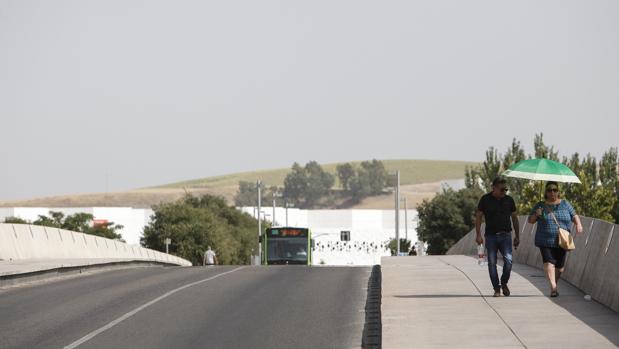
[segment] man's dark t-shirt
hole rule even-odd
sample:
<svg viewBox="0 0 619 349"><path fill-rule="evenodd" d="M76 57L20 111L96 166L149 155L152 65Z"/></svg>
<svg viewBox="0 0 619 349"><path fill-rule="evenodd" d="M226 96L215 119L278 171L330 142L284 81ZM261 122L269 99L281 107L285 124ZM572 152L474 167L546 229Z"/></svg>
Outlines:
<svg viewBox="0 0 619 349"><path fill-rule="evenodd" d="M478 205L478 210L484 214L486 225L485 230L485 234L495 234L499 232L511 232L512 230L511 214L516 211L516 206L513 198L507 195L499 199L494 197L491 192L482 196Z"/></svg>

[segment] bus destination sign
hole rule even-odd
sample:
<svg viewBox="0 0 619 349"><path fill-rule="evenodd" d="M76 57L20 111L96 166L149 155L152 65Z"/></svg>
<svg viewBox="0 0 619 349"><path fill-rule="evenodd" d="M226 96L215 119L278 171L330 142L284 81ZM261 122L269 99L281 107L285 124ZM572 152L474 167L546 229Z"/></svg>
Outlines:
<svg viewBox="0 0 619 349"><path fill-rule="evenodd" d="M270 237L307 237L308 235L308 231L307 229L297 228L271 228L267 230L267 236Z"/></svg>

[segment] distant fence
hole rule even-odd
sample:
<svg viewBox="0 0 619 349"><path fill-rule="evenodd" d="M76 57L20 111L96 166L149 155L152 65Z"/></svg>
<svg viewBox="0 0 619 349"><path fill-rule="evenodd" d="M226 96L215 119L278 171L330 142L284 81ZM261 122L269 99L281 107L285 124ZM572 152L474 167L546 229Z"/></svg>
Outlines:
<svg viewBox="0 0 619 349"><path fill-rule="evenodd" d="M580 217L585 234L575 236L576 249L568 254L565 273L562 274L562 278L591 296L597 301L608 306L619 313L619 236L614 237L615 233L619 235L619 229L617 225L604 221L587 217ZM519 248L514 251L514 262L528 265L541 269L543 265L541 255L538 248L534 244L536 224L528 224L526 216L519 216L521 231ZM446 254L472 255L476 254L475 230L465 236L449 250ZM486 227L482 226L482 233Z"/></svg>
<svg viewBox="0 0 619 349"><path fill-rule="evenodd" d="M131 246L122 242L86 234L48 227L24 224L6 224L0 223L0 260L56 259L127 259L139 261L147 261L173 264L183 266L191 266L191 262L178 257L138 246Z"/></svg>

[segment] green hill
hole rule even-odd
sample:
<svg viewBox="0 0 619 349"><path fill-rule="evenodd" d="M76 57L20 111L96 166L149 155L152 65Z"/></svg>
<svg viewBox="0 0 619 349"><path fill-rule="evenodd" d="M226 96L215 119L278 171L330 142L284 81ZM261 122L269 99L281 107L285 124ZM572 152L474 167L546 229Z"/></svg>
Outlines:
<svg viewBox="0 0 619 349"><path fill-rule="evenodd" d="M248 172L184 181L155 187L131 190L121 192L69 195L0 202L0 207L110 207L124 206L129 207L151 207L157 204L178 200L188 193L192 193L196 195L210 194L224 197L229 203L233 203L239 181L248 181L253 182L259 179L268 186L272 185L283 186L283 181L290 169L267 170ZM458 161L412 160L387 160L383 162L389 172L393 172L398 168L401 172L402 195L408 198L411 207L415 207L421 200L432 197L442 188L436 183L442 180L463 178L465 167L474 163ZM354 207L380 209L391 208L393 204L393 198L388 194L379 196L366 198L360 204ZM331 173L335 173L336 164L327 164L322 167ZM352 162L358 164L361 162Z"/></svg>
<svg viewBox="0 0 619 349"><path fill-rule="evenodd" d="M401 185L409 185L440 181L442 180L464 178L464 170L467 165L474 165L477 163L460 161L422 160L383 160L384 165L390 173L400 169L401 175ZM284 179L291 169L282 169L264 170L238 173L220 176L190 180L158 186L155 188L213 188L237 185L239 181L254 181L259 180L268 185L283 186ZM334 174L336 173L336 166L340 163L322 164L323 169ZM360 162L350 162L358 166Z"/></svg>

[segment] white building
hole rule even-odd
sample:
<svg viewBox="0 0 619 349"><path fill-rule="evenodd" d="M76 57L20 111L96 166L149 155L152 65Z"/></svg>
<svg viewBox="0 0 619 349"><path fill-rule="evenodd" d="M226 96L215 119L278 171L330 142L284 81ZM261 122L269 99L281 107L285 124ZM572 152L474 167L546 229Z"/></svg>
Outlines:
<svg viewBox="0 0 619 349"><path fill-rule="evenodd" d="M388 242L396 237L395 228L395 210L373 210L369 209L345 210L304 210L293 208L288 209L276 207L274 212L272 207L261 207L261 214L263 219L270 222L275 221L273 226L308 227L312 232L316 247L313 257L314 264L339 265L371 265L380 263L380 257L389 255ZM400 210L400 224L399 233L401 238L409 238L412 247L417 241L417 210ZM239 209L255 217L257 213L256 207L244 207ZM350 232L350 242L341 241L341 231ZM407 226L405 218L409 221Z"/></svg>

